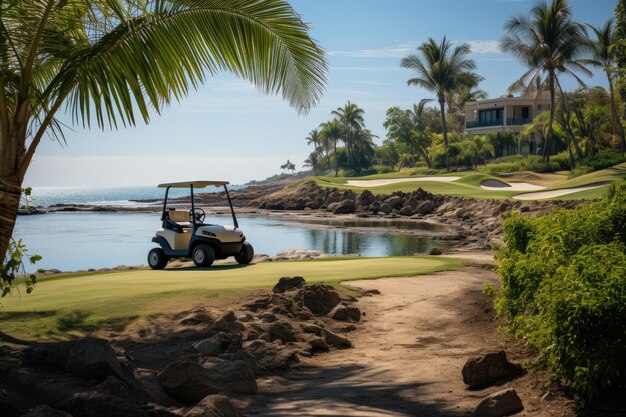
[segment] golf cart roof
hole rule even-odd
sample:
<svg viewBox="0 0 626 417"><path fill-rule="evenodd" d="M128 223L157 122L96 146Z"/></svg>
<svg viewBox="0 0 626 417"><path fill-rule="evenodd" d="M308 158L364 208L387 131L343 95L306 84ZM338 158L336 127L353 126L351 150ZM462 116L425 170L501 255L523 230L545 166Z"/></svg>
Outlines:
<svg viewBox="0 0 626 417"><path fill-rule="evenodd" d="M208 186L212 186L219 187L224 185L228 185L230 183L227 181L222 181L200 180L190 181L167 183L159 184L158 187L161 188L165 188L169 187L174 188L190 188L191 185L195 188L203 188Z"/></svg>

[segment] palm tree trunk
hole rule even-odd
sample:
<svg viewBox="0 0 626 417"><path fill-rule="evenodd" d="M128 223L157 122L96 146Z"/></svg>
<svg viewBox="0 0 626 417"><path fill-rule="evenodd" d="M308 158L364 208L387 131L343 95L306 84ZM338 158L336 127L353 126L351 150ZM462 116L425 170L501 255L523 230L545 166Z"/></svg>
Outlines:
<svg viewBox="0 0 626 417"><path fill-rule="evenodd" d="M335 177L339 176L338 175L338 168L337 149L337 139L335 139L334 142L334 159Z"/></svg>
<svg viewBox="0 0 626 417"><path fill-rule="evenodd" d="M447 127L445 115L445 98L439 98L440 107L440 111L442 123L442 130L444 146L446 154L446 170L450 172L449 159L448 141L447 132Z"/></svg>
<svg viewBox="0 0 626 417"><path fill-rule="evenodd" d="M614 135L618 136L620 147L621 154L624 155L626 148L626 142L624 133L622 125L618 115L617 108L615 100L615 95L614 88L611 75L609 71L606 72L608 81L610 96L610 105L613 130Z"/></svg>
<svg viewBox="0 0 626 417"><path fill-rule="evenodd" d="M426 162L429 169L433 167L432 166L429 156L428 158L428 154L424 149L420 149L420 153L421 153L424 160Z"/></svg>
<svg viewBox="0 0 626 417"><path fill-rule="evenodd" d="M550 108L549 123L547 129L546 137L544 141L544 145L543 156L545 160L549 162L549 157L550 153L549 149L551 142L553 131L553 125L555 110L555 81L554 79L555 75L553 69L549 75L550 102Z"/></svg>
<svg viewBox="0 0 626 417"><path fill-rule="evenodd" d="M8 249L10 240L12 236L18 211L21 194L21 186L13 175L9 177L0 177L0 263L3 263Z"/></svg>

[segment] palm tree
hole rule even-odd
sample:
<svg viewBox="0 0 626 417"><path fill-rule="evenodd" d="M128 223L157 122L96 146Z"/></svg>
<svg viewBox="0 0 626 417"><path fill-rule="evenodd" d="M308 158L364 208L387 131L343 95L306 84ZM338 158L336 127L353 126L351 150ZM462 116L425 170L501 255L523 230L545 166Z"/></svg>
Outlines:
<svg viewBox="0 0 626 417"><path fill-rule="evenodd" d="M445 108L450 96L464 87L474 87L483 79L473 72L476 68L475 62L467 57L471 50L469 43L463 43L455 46L444 37L440 44L431 38L417 48L419 55L410 55L402 59L401 67L417 71L417 77L408 80L408 85L415 85L435 93L440 106L440 112L444 145L446 150L446 167L449 171L448 139L445 112Z"/></svg>
<svg viewBox="0 0 626 417"><path fill-rule="evenodd" d="M562 73L572 76L584 87L584 83L577 73L582 73L588 76L593 75L585 66L589 61L584 57L588 49L584 27L573 20L571 8L567 0L552 0L551 3L539 3L531 10L530 15L521 15L510 18L504 27L508 33L501 39L501 47L503 51L512 53L524 64L529 68L522 76L509 87L510 92L521 91L527 94L533 90L538 92L547 89L550 94L550 116L546 134L544 138L543 152L544 158L548 159L551 145L555 107L555 97L557 86L562 93L558 79L558 75Z"/></svg>
<svg viewBox="0 0 626 417"><path fill-rule="evenodd" d="M463 112L466 103L483 99L487 99L488 95L486 91L479 89L475 89L467 87L463 87L458 91L454 94L451 95L450 100L448 107L450 112Z"/></svg>
<svg viewBox="0 0 626 417"><path fill-rule="evenodd" d="M490 141L486 136L475 135L469 142L469 150L474 163L476 171L481 161L483 161L486 163L486 155L495 156L495 149L493 145Z"/></svg>
<svg viewBox="0 0 626 417"><path fill-rule="evenodd" d="M360 134L360 133L364 128L364 110L355 104L348 101L345 105L331 112L331 115L338 119L344 131L343 138L345 144L349 163L352 164L354 158L353 156L354 152L353 152L355 136Z"/></svg>
<svg viewBox="0 0 626 417"><path fill-rule="evenodd" d="M338 177L337 142L343 139L343 129L340 123L337 119L333 119L320 125L321 134L326 143L332 146L334 159L334 164L335 176Z"/></svg>
<svg viewBox="0 0 626 417"><path fill-rule="evenodd" d="M39 1L14 1L0 3L0 261L5 257L15 223L23 180L40 141L46 134L63 141L61 123L55 118L63 105L72 116L74 122L88 127L94 122L100 128L135 125L138 119L149 122L152 112L158 114L174 100L180 100L208 77L226 69L252 82L264 93L279 94L300 112L307 112L320 100L325 81L326 65L324 54L308 34L308 27L285 0L253 0L190 1L160 0L133 2L121 0L43 0Z"/></svg>
<svg viewBox="0 0 626 417"><path fill-rule="evenodd" d="M307 145L311 145L312 144L316 149L321 143L322 139L320 133L318 129L313 129L306 138L307 144Z"/></svg>
<svg viewBox="0 0 626 417"><path fill-rule="evenodd" d="M624 154L626 147L626 143L623 128L619 119L615 97L613 75L615 70L612 53L613 45L613 29L614 23L613 19L609 19L602 26L596 27L589 25L596 38L590 41L590 45L593 55L595 65L603 68L606 74L608 82L610 101L611 118L614 135L618 137L620 144L621 153Z"/></svg>

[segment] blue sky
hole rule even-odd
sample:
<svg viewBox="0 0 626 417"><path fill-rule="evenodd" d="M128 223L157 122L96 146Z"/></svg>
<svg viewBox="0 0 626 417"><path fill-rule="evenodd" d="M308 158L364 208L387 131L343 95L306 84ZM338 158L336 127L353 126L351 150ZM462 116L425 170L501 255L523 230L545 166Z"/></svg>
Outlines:
<svg viewBox="0 0 626 417"><path fill-rule="evenodd" d="M301 116L278 97L267 97L257 92L254 86L225 73L213 78L182 102L166 109L149 124L116 131L86 130L76 126L66 132L67 146L48 140L41 144L25 183L31 186L95 186L150 185L163 181L196 178L228 179L235 183L264 178L280 171L279 166L288 158L300 167L311 149L306 146L305 138L309 131L330 118L330 111L350 100L365 109L366 124L382 141L386 134L383 125L386 109L392 106L408 107L421 99L430 97L427 91L405 85L412 72L399 68L399 61L430 36L438 40L445 35L452 41L470 41L479 72L486 80L480 86L492 97L503 95L508 87L525 69L511 57L498 51L498 40L503 34L503 25L510 16L527 11L536 3L532 0L291 0L291 4L311 26L311 34L327 52L330 65L326 92L318 107L306 116ZM580 21L597 25L612 17L616 0L571 0L575 18ZM597 71L588 84L606 86L604 75ZM565 82L565 86L574 87L573 83Z"/></svg>

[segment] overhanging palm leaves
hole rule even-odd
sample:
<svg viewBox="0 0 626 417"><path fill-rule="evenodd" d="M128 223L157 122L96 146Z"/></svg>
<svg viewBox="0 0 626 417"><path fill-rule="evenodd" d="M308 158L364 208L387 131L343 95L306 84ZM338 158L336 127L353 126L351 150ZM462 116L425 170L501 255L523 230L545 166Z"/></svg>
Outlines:
<svg viewBox="0 0 626 417"><path fill-rule="evenodd" d="M88 126L95 122L99 128L133 125L139 120L149 122L152 111L158 113L174 100L179 100L201 84L207 77L223 71L229 71L254 83L261 92L280 95L300 112L307 112L320 100L325 81L326 63L323 52L309 36L307 26L285 0L29 0L5 0L0 3L0 192L13 195L6 213L1 209L0 257L4 256L17 211L14 199L39 142L45 133L60 135L60 126L54 117L64 104L76 123Z"/></svg>

